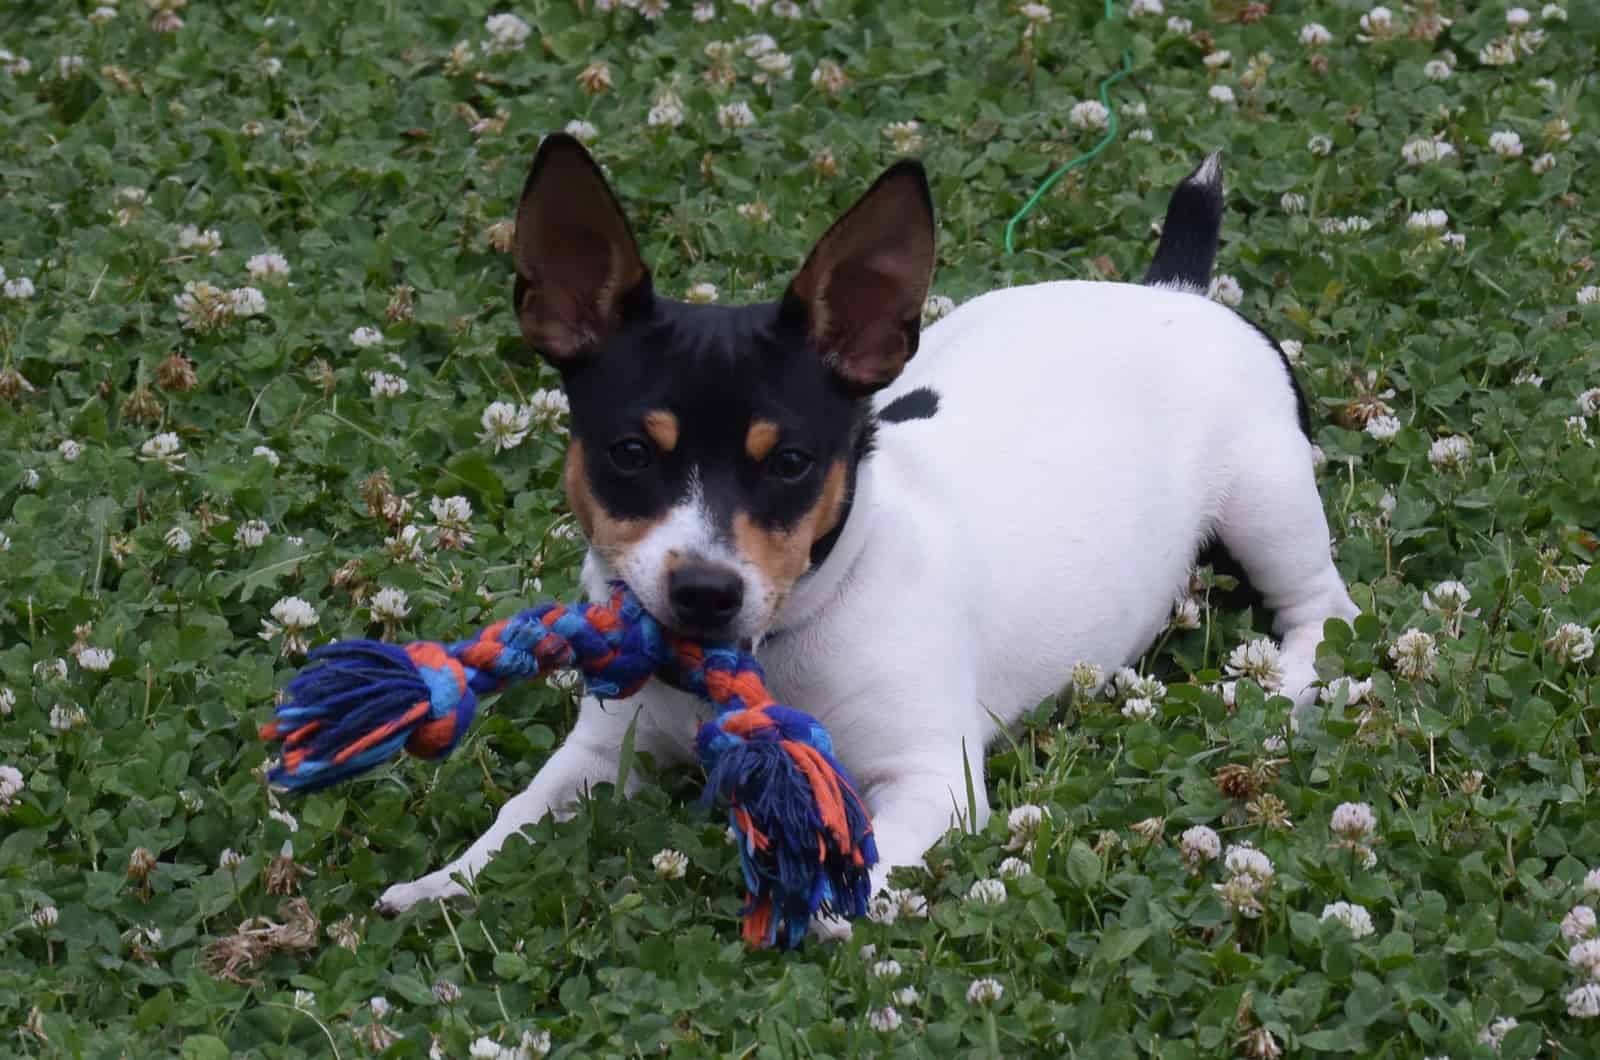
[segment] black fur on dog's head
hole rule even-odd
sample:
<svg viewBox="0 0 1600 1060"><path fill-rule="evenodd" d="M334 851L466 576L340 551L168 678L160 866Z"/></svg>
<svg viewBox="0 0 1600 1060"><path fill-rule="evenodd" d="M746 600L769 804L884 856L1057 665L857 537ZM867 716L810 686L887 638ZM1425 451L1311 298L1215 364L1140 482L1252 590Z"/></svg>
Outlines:
<svg viewBox="0 0 1600 1060"><path fill-rule="evenodd" d="M572 137L551 134L541 144L516 212L514 303L523 335L560 373L573 415L565 478L568 502L608 572L625 580L655 616L684 633L749 639L763 633L795 582L836 532L847 510L857 464L869 447L873 423L869 395L892 382L917 350L921 312L935 259L932 201L919 163L897 162L824 234L779 301L746 306L693 305L658 296L620 205L588 152Z"/></svg>

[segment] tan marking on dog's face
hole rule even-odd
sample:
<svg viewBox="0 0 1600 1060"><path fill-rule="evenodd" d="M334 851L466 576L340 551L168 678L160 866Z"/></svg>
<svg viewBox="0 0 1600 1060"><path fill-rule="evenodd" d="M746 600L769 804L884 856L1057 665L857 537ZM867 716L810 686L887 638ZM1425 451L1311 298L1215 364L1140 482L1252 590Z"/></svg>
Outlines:
<svg viewBox="0 0 1600 1060"><path fill-rule="evenodd" d="M592 489L585 471L585 457L582 442L574 438L567 451L563 479L569 506L593 547L609 558L614 558L638 544L659 521L617 518L609 514L599 502Z"/></svg>
<svg viewBox="0 0 1600 1060"><path fill-rule="evenodd" d="M676 447L679 436L679 425L676 415L665 410L655 410L643 416L644 431L662 452L672 452Z"/></svg>
<svg viewBox="0 0 1600 1060"><path fill-rule="evenodd" d="M785 530L772 530L759 527L742 511L733 518L734 537L738 554L763 572L775 595L773 611L809 566L811 550L818 540L837 527L841 518L848 476L845 462L837 461L829 468L816 503L793 527Z"/></svg>
<svg viewBox="0 0 1600 1060"><path fill-rule="evenodd" d="M754 420L747 431L745 443L746 453L752 461L759 462L763 460L772 452L780 437L780 428L775 422L764 420Z"/></svg>

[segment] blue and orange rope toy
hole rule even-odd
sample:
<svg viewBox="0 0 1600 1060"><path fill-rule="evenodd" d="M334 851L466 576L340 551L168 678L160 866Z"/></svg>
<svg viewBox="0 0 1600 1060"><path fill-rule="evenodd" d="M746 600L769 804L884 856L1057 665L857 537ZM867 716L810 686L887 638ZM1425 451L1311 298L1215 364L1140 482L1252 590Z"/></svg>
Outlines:
<svg viewBox="0 0 1600 1060"><path fill-rule="evenodd" d="M403 645L364 640L341 641L313 650L311 666L291 680L274 720L260 728L263 739L282 742L281 760L268 775L272 782L307 793L362 774L403 751L425 759L443 758L456 747L476 714L478 696L564 668L578 668L590 694L602 699L625 699L655 677L712 703L718 713L697 732L696 747L709 777L704 800L724 806L738 838L747 899L743 912L743 937L753 946L800 946L813 914L861 917L870 897L869 869L878 860L870 816L832 750L831 737L817 719L774 702L755 656L729 643L704 643L675 635L658 623L627 588L618 583L607 603L571 608L554 602L523 611L455 644L421 641Z"/></svg>

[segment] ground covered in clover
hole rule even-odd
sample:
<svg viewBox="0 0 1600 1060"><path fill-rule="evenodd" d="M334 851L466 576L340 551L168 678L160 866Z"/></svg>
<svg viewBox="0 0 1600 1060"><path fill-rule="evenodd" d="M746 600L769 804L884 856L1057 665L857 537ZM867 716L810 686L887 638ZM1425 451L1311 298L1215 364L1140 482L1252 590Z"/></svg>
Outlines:
<svg viewBox="0 0 1600 1060"><path fill-rule="evenodd" d="M1600 158L1593 12L1549 6L1138 0L1105 21L1099 2L659 0L357 5L19 2L0 12L0 1021L7 1050L32 1055L698 1056L1577 1057L1600 1053L1599 828L1592 812L1600 403L1594 173ZM589 142L625 199L664 292L727 302L775 295L830 217L902 152L926 159L940 210L941 260L930 315L1000 283L1139 275L1169 188L1208 150L1224 149L1231 194L1214 292L1280 336L1310 395L1338 561L1366 614L1329 640L1325 720L1291 733L1262 616L1220 606L1205 576L1139 674L1086 673L990 758L994 819L977 834L952 833L850 942L787 955L747 952L737 938L738 868L721 826L683 799L699 778L672 774L628 805L603 790L570 822L542 824L484 874L477 902L385 920L369 913L376 894L457 854L542 764L576 712L570 689L526 689L497 702L444 765L409 762L301 802L273 797L255 730L308 645L348 636L452 638L542 597L571 595L581 546L558 491L564 408L551 373L524 357L509 308L509 218L538 136L563 126ZM1110 90L1121 120L1107 150L1047 194L1004 253L1003 226L1046 174L1108 133L1095 87L1127 51L1134 71Z"/></svg>

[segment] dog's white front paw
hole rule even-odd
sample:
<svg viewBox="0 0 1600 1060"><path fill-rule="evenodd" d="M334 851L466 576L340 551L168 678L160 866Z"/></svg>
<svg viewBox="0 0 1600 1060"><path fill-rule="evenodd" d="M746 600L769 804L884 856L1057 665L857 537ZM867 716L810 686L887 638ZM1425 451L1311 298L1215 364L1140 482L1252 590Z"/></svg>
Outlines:
<svg viewBox="0 0 1600 1060"><path fill-rule="evenodd" d="M441 870L410 882L393 885L387 889L375 904L375 909L385 915L396 915L423 901L449 899L467 894L463 886L451 878L447 871Z"/></svg>

